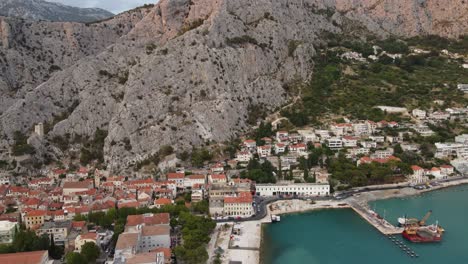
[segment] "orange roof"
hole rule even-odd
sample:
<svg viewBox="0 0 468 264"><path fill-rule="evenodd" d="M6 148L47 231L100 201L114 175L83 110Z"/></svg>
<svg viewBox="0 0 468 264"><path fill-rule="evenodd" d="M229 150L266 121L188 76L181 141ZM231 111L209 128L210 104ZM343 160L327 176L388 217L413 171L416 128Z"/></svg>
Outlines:
<svg viewBox="0 0 468 264"><path fill-rule="evenodd" d="M240 193L239 196L235 197L224 197L224 203L252 203L253 201L252 195L248 195Z"/></svg>
<svg viewBox="0 0 468 264"><path fill-rule="evenodd" d="M88 233L80 235L80 239L85 240L83 239L96 240L97 238L97 233Z"/></svg>
<svg viewBox="0 0 468 264"><path fill-rule="evenodd" d="M440 168L434 167L430 169L432 170L430 171L440 171Z"/></svg>
<svg viewBox="0 0 468 264"><path fill-rule="evenodd" d="M412 165L411 168L413 171L420 170L424 170L422 168L416 165Z"/></svg>
<svg viewBox="0 0 468 264"><path fill-rule="evenodd" d="M158 198L160 199L156 199L154 202L155 205L165 205L172 204L172 201L170 199L166 198Z"/></svg>
<svg viewBox="0 0 468 264"><path fill-rule="evenodd" d="M212 179L216 179L221 180L226 179L226 176L223 174L212 174L211 177Z"/></svg>
<svg viewBox="0 0 468 264"><path fill-rule="evenodd" d="M86 181L80 181L76 182L65 182L63 185L64 190L66 188L75 189L77 188L82 189L88 189L90 186L90 182Z"/></svg>
<svg viewBox="0 0 468 264"><path fill-rule="evenodd" d="M245 143L256 143L256 141L251 139L248 139L243 142Z"/></svg>
<svg viewBox="0 0 468 264"><path fill-rule="evenodd" d="M126 226L135 226L141 224L151 225L164 224L169 224L170 218L170 217L169 213L158 213L160 214L139 215L131 215L127 216L127 222Z"/></svg>
<svg viewBox="0 0 468 264"><path fill-rule="evenodd" d="M86 225L86 221L72 221L72 228L82 228Z"/></svg>
<svg viewBox="0 0 468 264"><path fill-rule="evenodd" d="M47 213L47 211L43 210L35 210L31 211L27 213L27 217L45 216Z"/></svg>
<svg viewBox="0 0 468 264"><path fill-rule="evenodd" d="M454 168L450 165L441 165L441 168L449 169Z"/></svg>
<svg viewBox="0 0 468 264"><path fill-rule="evenodd" d="M191 179L205 179L205 175L189 175L188 178Z"/></svg>
<svg viewBox="0 0 468 264"><path fill-rule="evenodd" d="M167 175L167 179L181 179L185 178L185 174L183 173L168 173Z"/></svg>
<svg viewBox="0 0 468 264"><path fill-rule="evenodd" d="M47 249L42 251L36 251L26 252L16 253L4 254L0 254L0 263L5 264L35 264L42 263L44 258L48 259L48 253Z"/></svg>

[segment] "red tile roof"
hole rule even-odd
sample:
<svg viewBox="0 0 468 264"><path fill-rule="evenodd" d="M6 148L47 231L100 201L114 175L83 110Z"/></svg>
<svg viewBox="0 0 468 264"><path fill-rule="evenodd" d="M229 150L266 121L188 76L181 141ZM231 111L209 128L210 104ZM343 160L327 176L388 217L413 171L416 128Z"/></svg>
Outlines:
<svg viewBox="0 0 468 264"><path fill-rule="evenodd" d="M185 174L183 173L168 173L167 176L168 181L170 179L181 179L185 178Z"/></svg>
<svg viewBox="0 0 468 264"><path fill-rule="evenodd" d="M0 263L5 264L38 264L43 263L43 259L48 259L48 251L44 250L42 251L36 251L26 252L16 253L4 254L0 254Z"/></svg>
<svg viewBox="0 0 468 264"><path fill-rule="evenodd" d="M148 225L169 224L170 219L170 215L167 213L161 213L159 214L138 215L129 215L127 218L127 222L126 226L134 226L142 224Z"/></svg>
<svg viewBox="0 0 468 264"><path fill-rule="evenodd" d="M170 199L166 198L158 198L160 199L156 199L154 202L155 205L167 205L172 204L172 201Z"/></svg>

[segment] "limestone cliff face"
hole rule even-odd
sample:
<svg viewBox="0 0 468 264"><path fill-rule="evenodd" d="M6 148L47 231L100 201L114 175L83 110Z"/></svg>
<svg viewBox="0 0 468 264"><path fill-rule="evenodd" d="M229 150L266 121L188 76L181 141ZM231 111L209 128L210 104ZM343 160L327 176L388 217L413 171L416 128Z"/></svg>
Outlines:
<svg viewBox="0 0 468 264"><path fill-rule="evenodd" d="M313 69L313 58L316 46L321 44L321 35L325 32L341 33L345 25L355 24L379 35L394 34L408 36L428 33L454 37L467 33L466 17L458 18L459 25L447 24L442 28L436 21L447 19L449 11L437 11L436 3L442 4L443 0L435 1L406 0L402 1L300 0L162 0L150 10L136 14L123 14L120 21L111 21L89 27L81 24L47 23L25 26L9 22L5 30L0 31L0 39L9 43L0 48L1 53L12 53L8 60L0 60L2 68L6 68L1 77L0 88L10 92L11 96L0 95L1 100L9 101L0 118L0 129L6 137L2 144L6 146L15 130L29 132L34 124L40 122L52 123L54 117L61 115L63 120L55 124L48 137L65 134L91 136L98 127L109 131L105 144L105 157L113 170L122 170L156 152L163 145L173 145L179 150L192 148L209 140L224 141L251 127L246 121L254 108L270 111L286 102L291 97L285 88L289 82L308 79ZM45 30L51 33L44 34L57 42L39 46L29 52L19 42L21 34L25 35L28 42L36 43L35 34ZM34 66L16 62L15 58L30 57ZM456 14L466 13L466 4L453 1L458 7ZM61 69L48 73L51 57ZM48 59L37 59L37 52ZM15 78L17 72L22 78Z"/></svg>
<svg viewBox="0 0 468 264"><path fill-rule="evenodd" d="M352 0L337 0L330 4L335 6L338 12L342 12L348 17L362 22L370 28L380 28L388 33L406 36L411 36L425 34L431 34L454 38L468 33L468 1L456 0Z"/></svg>

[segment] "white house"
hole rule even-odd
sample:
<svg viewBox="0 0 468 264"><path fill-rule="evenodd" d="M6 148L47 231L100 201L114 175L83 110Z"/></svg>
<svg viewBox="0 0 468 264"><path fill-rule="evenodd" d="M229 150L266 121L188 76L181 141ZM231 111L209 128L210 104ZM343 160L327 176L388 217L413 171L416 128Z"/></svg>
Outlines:
<svg viewBox="0 0 468 264"><path fill-rule="evenodd" d="M427 115L427 112L423 110L419 109L413 109L412 112L412 116L418 119L425 119Z"/></svg>
<svg viewBox="0 0 468 264"><path fill-rule="evenodd" d="M411 168L413 171L413 175L410 176L410 179L412 183L419 184L423 183L427 181L427 177L425 175L425 170L422 168L416 165L411 166Z"/></svg>
<svg viewBox="0 0 468 264"><path fill-rule="evenodd" d="M327 139L327 146L331 149L339 149L343 147L343 143L342 139L337 137L335 137Z"/></svg>
<svg viewBox="0 0 468 264"><path fill-rule="evenodd" d="M258 146L257 149L257 153L261 158L265 158L271 155L271 147L270 145L266 145L264 146Z"/></svg>
<svg viewBox="0 0 468 264"><path fill-rule="evenodd" d="M253 157L252 153L248 151L241 151L236 153L236 160L239 162L249 162Z"/></svg>
<svg viewBox="0 0 468 264"><path fill-rule="evenodd" d="M344 136L342 140L343 146L346 147L356 147L357 145L358 138L351 136Z"/></svg>
<svg viewBox="0 0 468 264"><path fill-rule="evenodd" d="M286 150L286 145L283 143L276 143L275 146L275 153L278 154L284 153Z"/></svg>
<svg viewBox="0 0 468 264"><path fill-rule="evenodd" d="M256 195L266 197L270 196L287 195L310 196L326 196L330 194L330 184L308 183L295 183L293 184L256 184Z"/></svg>
<svg viewBox="0 0 468 264"><path fill-rule="evenodd" d="M295 153L303 153L307 151L307 145L303 143L298 143L300 144L296 144L289 146L289 148L290 152Z"/></svg>
<svg viewBox="0 0 468 264"><path fill-rule="evenodd" d="M167 180L171 181L175 181L177 189L178 188L184 188L185 174L183 173L168 173L167 176Z"/></svg>

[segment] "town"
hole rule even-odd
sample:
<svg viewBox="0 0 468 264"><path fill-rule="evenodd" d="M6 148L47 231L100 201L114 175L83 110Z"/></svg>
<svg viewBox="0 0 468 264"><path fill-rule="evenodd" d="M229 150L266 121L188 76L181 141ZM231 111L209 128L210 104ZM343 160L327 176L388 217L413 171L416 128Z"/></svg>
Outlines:
<svg viewBox="0 0 468 264"><path fill-rule="evenodd" d="M180 161L173 154L169 167L157 177L136 178L122 175L113 175L108 171L89 166L42 168L41 174L21 179L4 173L0 178L0 211L1 252L10 254L0 255L0 259L11 257L31 257L49 259L45 250L52 256L68 263L78 263L82 260L110 263L173 263L177 258L188 263L204 263L209 257L215 263L221 263L221 253L206 252L205 248L217 223L240 222L267 218L267 202L296 198L306 200L335 199L332 192L349 190L355 187L401 183L420 189L429 188L440 180L464 176L468 167L468 134L454 135L453 141L441 142L435 136L442 128L466 119L467 110L463 108L451 108L435 111L384 106L377 106L378 110L392 115L400 121L388 120L379 121L342 119L319 127L310 127L294 130L281 129L283 119L260 124L254 132L238 142L232 159L222 159L203 162L202 166L185 168L177 165ZM37 124L34 135L40 137L44 135L44 125ZM21 245L34 252L16 253ZM27 239L42 241L36 244ZM435 101L436 106L444 103Z"/></svg>

